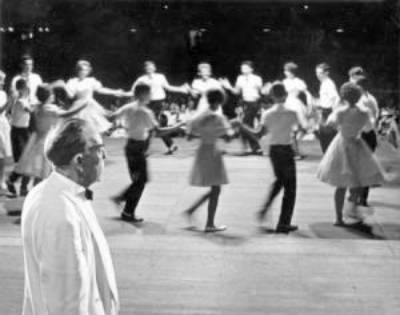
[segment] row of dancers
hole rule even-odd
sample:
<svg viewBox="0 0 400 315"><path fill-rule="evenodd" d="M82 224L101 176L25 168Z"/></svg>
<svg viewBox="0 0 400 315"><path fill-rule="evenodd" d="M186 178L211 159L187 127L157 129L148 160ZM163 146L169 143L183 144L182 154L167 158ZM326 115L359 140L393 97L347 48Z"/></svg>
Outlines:
<svg viewBox="0 0 400 315"><path fill-rule="evenodd" d="M14 100L11 104L13 152L19 153L16 166L6 182L11 195L17 194L13 183L22 176L20 195L25 195L27 191L27 180L33 177L37 183L48 175L51 169L44 154L47 135L60 119L75 116L88 121L100 132L106 131L112 125L106 117L122 121L127 133L128 139L125 151L132 183L127 190L113 199L117 203L126 202L121 216L125 221L142 222L135 212L147 181L146 151L153 131L163 138L176 131L183 125L168 127L160 125L154 103L154 86L151 76L142 76L135 82L132 92L108 89L90 75L91 67L87 61L78 61L78 77L66 82L58 81L44 86L32 72L33 59L25 59L25 66L31 74L14 78L11 85ZM267 201L258 216L262 220L282 187L284 192L279 222L276 231L287 233L296 229L291 223L296 194L296 177L292 131L304 132L309 127L299 109L300 92L307 92L305 82L296 77L264 86L256 78L257 86L272 97L274 104L261 118L259 128L255 130L252 123L244 117L229 122L221 113L226 97L221 86L233 90L242 87L239 91L249 93L249 78L243 72L234 89L226 79L214 80L215 86L207 87L201 95L198 110L186 127L187 133L201 138L201 143L197 152L191 178L191 185L211 187L210 191L185 212L189 219L203 202L209 202L206 232L224 231L225 226L217 226L214 222L221 186L228 182L221 152L216 144L219 136L233 137L238 130L243 138L255 143L264 132L270 133L270 156L276 178ZM373 130L373 110L377 102L366 92L365 83L366 79L362 69L356 68L351 71L353 82L342 86L339 97L333 82L329 77L329 68L325 63L317 66L316 73L321 82L322 117L327 116L320 127L321 148L327 149L318 172L320 179L337 187L335 201L337 217L336 224L344 224L342 211L345 191L351 188L351 200L358 204L367 187L380 184L384 179L370 149L365 150L365 141L359 138L360 132L366 128L370 134ZM107 113L94 99L93 92L125 97L133 95L134 100L113 113ZM26 142L25 149L21 143L22 135L29 134L29 114L31 110L35 112L35 131ZM157 80L164 80L164 90L189 91L188 85L172 88L160 73ZM323 129L339 130L333 142L323 133L330 134ZM246 62L242 64L242 72L251 69L247 74L253 79L252 65ZM293 73L297 66L291 62L284 66L288 73ZM210 66L202 63L198 69L210 75ZM60 108L70 101L72 95L74 100L68 110ZM155 64L148 61L147 65L155 75ZM31 83L37 84L36 93L32 94ZM204 85L205 80L199 80L193 87ZM7 111L7 105L2 107L3 113ZM1 73L2 83L6 76ZM6 137L2 136L2 141L6 142ZM362 97L367 99L359 103ZM38 104L32 109L32 103ZM290 84L297 87L291 89Z"/></svg>

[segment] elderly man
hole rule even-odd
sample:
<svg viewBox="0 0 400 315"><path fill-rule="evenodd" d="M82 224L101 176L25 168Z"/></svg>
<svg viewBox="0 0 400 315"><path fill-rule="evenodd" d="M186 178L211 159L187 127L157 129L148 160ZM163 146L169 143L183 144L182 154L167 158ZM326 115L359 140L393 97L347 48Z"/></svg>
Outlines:
<svg viewBox="0 0 400 315"><path fill-rule="evenodd" d="M116 315L118 311L118 298L114 270L108 246L91 205L91 191L87 188L99 179L103 169L105 155L101 136L84 121L79 119L72 119L60 126L49 139L47 147L48 158L54 165L53 173L29 193L24 204L22 218L22 232L25 269L25 296L23 310L23 315Z"/></svg>

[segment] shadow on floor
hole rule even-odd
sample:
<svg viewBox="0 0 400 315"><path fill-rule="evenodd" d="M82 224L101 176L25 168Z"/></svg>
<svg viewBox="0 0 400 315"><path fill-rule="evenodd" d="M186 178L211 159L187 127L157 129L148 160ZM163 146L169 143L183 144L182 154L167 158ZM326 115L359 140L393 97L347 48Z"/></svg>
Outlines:
<svg viewBox="0 0 400 315"><path fill-rule="evenodd" d="M192 227L183 228L183 230L187 231L192 232L192 235L196 236L214 243L218 245L227 246L238 246L243 244L249 240L246 237L229 233L229 231L218 232L214 233L205 233L203 229L200 229L196 227L190 226Z"/></svg>
<svg viewBox="0 0 400 315"><path fill-rule="evenodd" d="M142 234L147 235L161 235L166 234L166 230L164 226L155 222L147 221L146 220L140 223L138 223L128 222L123 220L119 217L114 217L109 220L120 222L121 224L118 229L114 229L110 230L109 228L105 228L105 230L109 235L113 235L124 234L127 232L124 226L131 227L140 230Z"/></svg>
<svg viewBox="0 0 400 315"><path fill-rule="evenodd" d="M310 225L310 229L316 238L327 239L365 239L388 240L400 240L400 225L394 224L378 224L368 225L360 223L351 224L341 227L333 226L332 223L324 222L316 223Z"/></svg>

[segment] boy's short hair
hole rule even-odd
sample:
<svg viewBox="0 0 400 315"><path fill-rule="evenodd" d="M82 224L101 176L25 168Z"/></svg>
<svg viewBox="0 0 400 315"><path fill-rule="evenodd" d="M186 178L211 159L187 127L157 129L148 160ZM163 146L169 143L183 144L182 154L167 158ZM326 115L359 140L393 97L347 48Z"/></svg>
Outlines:
<svg viewBox="0 0 400 315"><path fill-rule="evenodd" d="M134 89L134 96L135 98L139 98L143 96L143 95L150 94L151 90L151 89L150 85L144 83L140 83L136 85Z"/></svg>
<svg viewBox="0 0 400 315"><path fill-rule="evenodd" d="M242 66L245 65L249 67L254 70L254 62L250 60L244 60L246 61L242 61L241 64Z"/></svg>
<svg viewBox="0 0 400 315"><path fill-rule="evenodd" d="M279 81L273 83L270 89L270 95L275 99L286 99L287 95L287 92L285 87L283 83Z"/></svg>
<svg viewBox="0 0 400 315"><path fill-rule="evenodd" d="M340 89L340 95L343 100L345 100L351 104L349 105L355 105L359 100L361 96L361 89L357 84L348 82L342 85Z"/></svg>
<svg viewBox="0 0 400 315"><path fill-rule="evenodd" d="M369 83L370 83L367 77L362 75L358 77L357 77L355 81L355 83L359 86L364 90L368 91L369 89Z"/></svg>
<svg viewBox="0 0 400 315"><path fill-rule="evenodd" d="M356 67L353 67L349 70L348 75L349 73L349 77L365 76L365 72L363 68L359 66L354 66Z"/></svg>
<svg viewBox="0 0 400 315"><path fill-rule="evenodd" d="M225 102L225 94L222 90L218 89L211 89L206 93L206 97L210 107L210 109L214 110L220 105L224 104Z"/></svg>
<svg viewBox="0 0 400 315"><path fill-rule="evenodd" d="M47 84L43 84L38 87L36 92L36 96L40 103L43 103L47 101L51 95L52 93L51 89Z"/></svg>
<svg viewBox="0 0 400 315"><path fill-rule="evenodd" d="M27 81L24 79L18 79L16 82L15 87L17 91L21 91L26 89L28 88Z"/></svg>
<svg viewBox="0 0 400 315"><path fill-rule="evenodd" d="M328 73L330 72L330 65L324 62L325 63L321 63L316 66L316 68L318 68L322 70L323 72Z"/></svg>
<svg viewBox="0 0 400 315"><path fill-rule="evenodd" d="M296 63L292 62L288 62L284 64L284 70L289 72L293 74L294 75L296 75L298 71L298 65Z"/></svg>

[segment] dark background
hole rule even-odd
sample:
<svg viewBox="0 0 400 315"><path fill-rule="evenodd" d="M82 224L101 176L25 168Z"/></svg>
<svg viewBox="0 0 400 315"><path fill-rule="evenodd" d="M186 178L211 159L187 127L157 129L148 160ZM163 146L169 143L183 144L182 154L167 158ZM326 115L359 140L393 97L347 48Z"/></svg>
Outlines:
<svg viewBox="0 0 400 315"><path fill-rule="evenodd" d="M335 81L341 85L347 78L347 71L351 66L360 65L366 68L373 80L374 90L383 105L398 105L399 69L399 34L400 16L396 1L267 1L166 1L116 0L112 1L88 0L84 1L26 0L1 0L1 23L2 69L12 76L18 69L18 60L22 53L30 52L36 60L36 70L47 80L72 76L77 58L88 58L94 66L95 76L108 86L113 87L129 88L141 71L143 60L155 59L161 72L166 73L172 84L181 84L192 79L196 71L196 63L202 60L211 61L216 76L227 75L233 82L238 72L240 60L250 59L255 62L257 70L266 81L282 77L282 64L291 59L300 65L300 76L306 80L312 92L317 92L318 83L314 74L314 68L317 63L325 61L331 64ZM189 34L191 30L201 31L202 36L191 42Z"/></svg>

